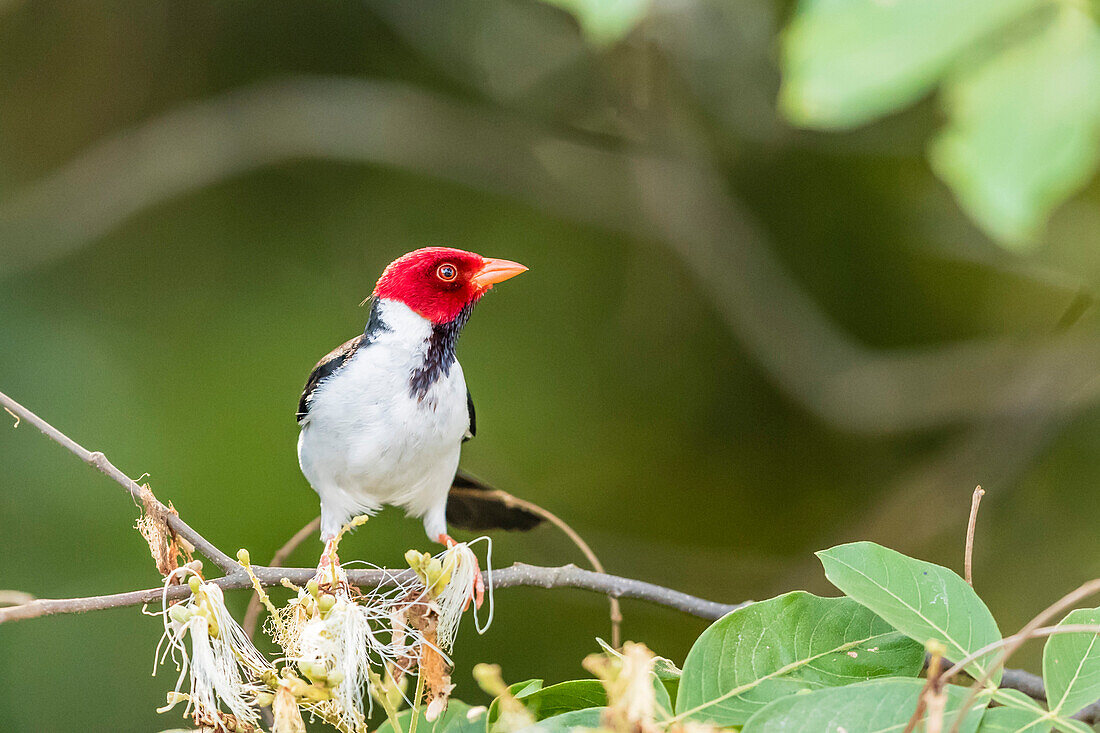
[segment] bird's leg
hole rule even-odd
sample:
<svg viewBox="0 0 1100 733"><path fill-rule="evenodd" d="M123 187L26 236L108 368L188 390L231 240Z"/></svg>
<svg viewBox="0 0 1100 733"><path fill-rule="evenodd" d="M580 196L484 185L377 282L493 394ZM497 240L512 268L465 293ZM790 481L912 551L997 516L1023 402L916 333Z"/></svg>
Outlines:
<svg viewBox="0 0 1100 733"><path fill-rule="evenodd" d="M337 548L339 541L339 537L333 537L326 541L324 550L321 556L318 566L318 577L328 577L332 585L337 585L340 581L340 573L339 575L340 562L337 553Z"/></svg>
<svg viewBox="0 0 1100 733"><path fill-rule="evenodd" d="M471 600L475 602L475 607L480 609L484 601L485 583L479 564L474 555L475 571L475 576L473 584L470 590L470 594L463 608L464 612L467 608ZM459 544L446 533L441 533L436 541L449 549Z"/></svg>

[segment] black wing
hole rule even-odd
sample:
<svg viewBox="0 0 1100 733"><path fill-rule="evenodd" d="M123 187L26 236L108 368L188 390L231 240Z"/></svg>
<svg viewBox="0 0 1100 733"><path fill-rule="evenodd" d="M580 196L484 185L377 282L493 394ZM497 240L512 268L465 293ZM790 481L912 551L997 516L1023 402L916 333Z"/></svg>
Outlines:
<svg viewBox="0 0 1100 733"><path fill-rule="evenodd" d="M311 399L315 390L322 380L330 376L345 364L363 344L366 338L365 334L356 337L346 342L329 353L318 362L313 369L300 396L296 418L299 423L303 422L308 414Z"/></svg>
<svg viewBox="0 0 1100 733"><path fill-rule="evenodd" d="M391 330L382 319L378 298L373 295L363 302L368 305L369 313L364 333L346 342L329 353L316 364L307 381L300 398L296 418L300 425L307 416L312 396L320 382L340 369L361 347L369 345L382 333Z"/></svg>
<svg viewBox="0 0 1100 733"><path fill-rule="evenodd" d="M448 496L446 517L448 524L466 530L477 531L497 529L514 530L530 530L543 521L543 517L525 506L520 500L508 493L491 487L465 471L458 470Z"/></svg>
<svg viewBox="0 0 1100 733"><path fill-rule="evenodd" d="M467 401L469 424L467 432L463 438L463 442L466 442L476 436L476 417L474 405L468 388L467 391Z"/></svg>

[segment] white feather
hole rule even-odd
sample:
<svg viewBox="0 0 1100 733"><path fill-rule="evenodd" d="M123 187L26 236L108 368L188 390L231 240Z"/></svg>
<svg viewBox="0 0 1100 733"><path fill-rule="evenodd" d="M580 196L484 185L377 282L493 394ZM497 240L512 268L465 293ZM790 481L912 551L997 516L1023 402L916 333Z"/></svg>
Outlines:
<svg viewBox="0 0 1100 733"><path fill-rule="evenodd" d="M411 374L423 364L432 330L431 323L401 303L382 299L377 306L387 329L379 332L370 344L360 347L346 364L316 386L298 443L299 466L320 498L322 513L321 536L327 541L352 517L361 513L374 514L384 505L401 506L409 516L423 517L426 533L433 540L446 531L445 509L447 495L458 464L462 439L469 427L466 386L461 366L455 361L420 400L410 392Z"/></svg>

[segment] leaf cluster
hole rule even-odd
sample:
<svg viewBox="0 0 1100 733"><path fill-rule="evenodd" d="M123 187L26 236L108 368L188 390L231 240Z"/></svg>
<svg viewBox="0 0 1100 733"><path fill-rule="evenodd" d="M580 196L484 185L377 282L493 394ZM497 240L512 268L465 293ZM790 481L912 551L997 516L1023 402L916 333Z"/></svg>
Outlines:
<svg viewBox="0 0 1100 733"><path fill-rule="evenodd" d="M672 731L738 729L748 733L787 731L842 733L928 730L992 733L1002 731L1086 731L1091 729L1072 717L1100 697L1100 609L1077 609L1061 621L1087 630L1049 630L1043 658L1043 674L1049 702L1047 706L1014 690L999 688L1007 643L989 609L966 581L950 569L909 557L870 542L856 542L817 553L829 580L845 595L826 599L799 590L735 610L712 624L695 642L681 669L659 657L647 669L653 688L651 713L632 730ZM617 730L606 711L620 704L602 675L600 680L577 680L546 686L539 679L513 684L481 716L459 703L460 716L450 711L435 733L511 733L516 730L549 732L582 728ZM503 698L526 709L521 726L508 727L501 713ZM958 675L948 670L952 662L962 662ZM621 653L604 645L609 660Z"/></svg>
<svg viewBox="0 0 1100 733"><path fill-rule="evenodd" d="M1022 247L1034 241L1052 210L1091 179L1100 158L1100 31L1095 4L1070 0L803 0L785 31L782 42L780 107L793 123L816 129L848 129L901 109L939 87L948 122L928 147L931 164L972 218L992 237L1007 246Z"/></svg>

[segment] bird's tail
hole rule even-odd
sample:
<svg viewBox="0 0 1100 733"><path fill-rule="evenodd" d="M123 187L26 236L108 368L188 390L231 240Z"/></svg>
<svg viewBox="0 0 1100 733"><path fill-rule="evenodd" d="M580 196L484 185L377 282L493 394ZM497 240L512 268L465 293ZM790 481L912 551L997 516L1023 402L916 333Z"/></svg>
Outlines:
<svg viewBox="0 0 1100 733"><path fill-rule="evenodd" d="M460 469L456 475L448 496L446 518L449 525L471 531L481 531L498 529L527 531L540 524L544 518L528 503L506 492L492 487L470 474Z"/></svg>

